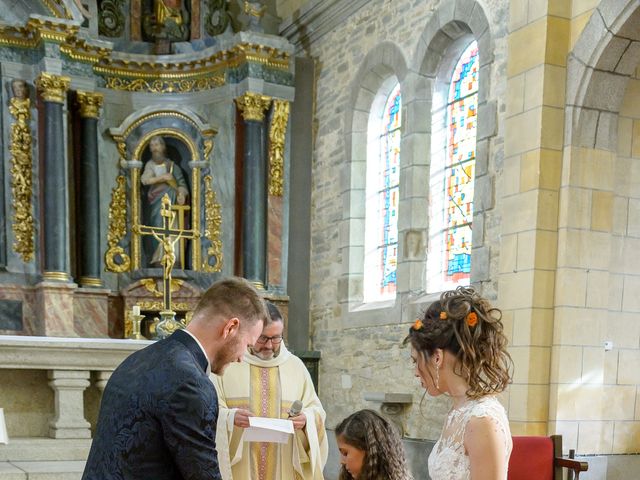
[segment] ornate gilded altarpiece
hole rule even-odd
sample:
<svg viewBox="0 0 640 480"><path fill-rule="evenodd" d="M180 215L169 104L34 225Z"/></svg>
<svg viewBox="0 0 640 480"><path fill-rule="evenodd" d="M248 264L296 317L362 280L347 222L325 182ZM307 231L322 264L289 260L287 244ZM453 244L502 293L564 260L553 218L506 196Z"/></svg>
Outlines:
<svg viewBox="0 0 640 480"><path fill-rule="evenodd" d="M119 157L119 172L113 189L109 212L108 247L105 257L105 270L116 273L129 273L134 282L122 290L125 306L125 337L131 329L129 308L137 304L142 311L157 312L162 310L161 286L162 270L154 260L156 245L150 244L140 232L140 226L151 224L149 200L150 188L143 183L145 171L154 169L151 147L155 139L161 139L159 147L171 164L172 174L161 164L162 172L178 178L178 169L186 192L184 204L173 203L172 209L175 213L174 227L195 232L191 240L177 239L176 271L213 273L221 271L224 262L221 235L221 208L217 201L210 169L211 155L217 130L205 123L194 113L182 107L176 109L144 110L128 117L120 127L109 130L118 147ZM175 279L171 282L175 311L185 314L196 305L200 290L184 280ZM182 189L174 183L174 190Z"/></svg>

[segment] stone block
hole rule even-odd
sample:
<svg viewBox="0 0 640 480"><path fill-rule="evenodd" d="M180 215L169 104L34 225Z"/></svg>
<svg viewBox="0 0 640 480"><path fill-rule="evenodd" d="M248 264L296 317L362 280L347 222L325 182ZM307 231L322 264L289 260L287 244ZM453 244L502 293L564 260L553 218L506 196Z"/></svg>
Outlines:
<svg viewBox="0 0 640 480"><path fill-rule="evenodd" d="M617 145L618 115L617 113L605 112L600 112L598 119L595 142L595 148L598 149L616 151Z"/></svg>
<svg viewBox="0 0 640 480"><path fill-rule="evenodd" d="M599 70L614 72L623 54L627 49L631 43L630 39L614 36L606 47L606 54L601 55L595 66ZM626 74L632 73L631 71Z"/></svg>
<svg viewBox="0 0 640 480"><path fill-rule="evenodd" d="M564 137L564 124L565 120L564 113L564 108L551 107L543 105L541 115L541 131L540 146L547 149L562 150Z"/></svg>
<svg viewBox="0 0 640 480"><path fill-rule="evenodd" d="M454 18L458 21L468 24L470 22L472 11L476 3L476 0L455 0L455 9Z"/></svg>
<svg viewBox="0 0 640 480"><path fill-rule="evenodd" d="M611 352L605 352L601 345L598 347L583 347L582 358L582 383L591 383L596 384L609 383L604 381L605 359L605 355L609 355Z"/></svg>
<svg viewBox="0 0 640 480"><path fill-rule="evenodd" d="M640 120L634 120L632 127L632 142L631 153L632 157L636 158L640 158Z"/></svg>
<svg viewBox="0 0 640 480"><path fill-rule="evenodd" d="M603 271L589 270L587 274L587 293L586 306L590 308L607 309L609 305L609 272Z"/></svg>
<svg viewBox="0 0 640 480"><path fill-rule="evenodd" d="M615 153L605 150L582 148L576 149L574 148L572 152L570 171L570 178L571 184L575 186L603 190L611 190L613 187Z"/></svg>
<svg viewBox="0 0 640 480"><path fill-rule="evenodd" d="M602 340L609 340L613 342L614 346L621 349L638 349L638 339L640 336L640 323L637 318L637 313L619 312L613 312L607 316L607 322L602 331L604 334Z"/></svg>
<svg viewBox="0 0 640 480"><path fill-rule="evenodd" d="M617 384L622 385L635 385L640 384L640 369L637 368L640 363L640 351L636 350L628 350L624 349L619 351L619 362Z"/></svg>
<svg viewBox="0 0 640 480"><path fill-rule="evenodd" d="M548 16L546 19L547 26L545 63L560 66L565 66L568 51L560 46L569 46L570 28L571 24L569 19L555 16Z"/></svg>
<svg viewBox="0 0 640 480"><path fill-rule="evenodd" d="M571 18L571 34L569 47L569 51L573 50L584 29L589 21L591 16L591 12L585 12L587 13L580 14Z"/></svg>
<svg viewBox="0 0 640 480"><path fill-rule="evenodd" d="M528 3L520 0L511 0L509 3L509 31L513 32L527 25L528 21Z"/></svg>
<svg viewBox="0 0 640 480"><path fill-rule="evenodd" d="M557 345L552 348L551 356L550 377L549 381L552 383L569 384L575 384L581 382L582 374L582 347L577 346Z"/></svg>
<svg viewBox="0 0 640 480"><path fill-rule="evenodd" d="M514 363L514 374L512 379L514 384L541 385L548 385L549 381L549 377L551 356L551 347L511 346L509 352ZM552 367L551 372L554 372Z"/></svg>
<svg viewBox="0 0 640 480"><path fill-rule="evenodd" d="M518 241L518 234L501 235L499 269L500 273L515 273L517 269Z"/></svg>
<svg viewBox="0 0 640 480"><path fill-rule="evenodd" d="M586 95L584 99L584 106L595 109L604 111L617 112L622 102L628 81L627 77L613 73L605 72L594 70L590 80Z"/></svg>
<svg viewBox="0 0 640 480"><path fill-rule="evenodd" d="M620 156L631 157L631 151L633 135L633 119L620 116L618 118L617 143L617 154Z"/></svg>
<svg viewBox="0 0 640 480"><path fill-rule="evenodd" d="M610 421L597 421L593 422L579 422L578 452L585 452L597 454L608 454L612 452L614 427L614 422Z"/></svg>
<svg viewBox="0 0 640 480"><path fill-rule="evenodd" d="M472 253L472 267L471 278L472 282L478 282L487 281L491 279L490 264L490 249L485 246L478 248L473 248Z"/></svg>
<svg viewBox="0 0 640 480"><path fill-rule="evenodd" d="M468 24L475 38L479 38L485 31L489 29L489 24L485 13L480 3L476 1L472 12Z"/></svg>
<svg viewBox="0 0 640 480"><path fill-rule="evenodd" d="M600 15L591 15L585 27L580 35L579 41L575 45L572 52L583 64L593 68L596 60L594 57L596 51L599 51L597 45L607 45L610 41L612 37L611 33L606 27ZM574 17L577 11L574 8Z"/></svg>
<svg viewBox="0 0 640 480"><path fill-rule="evenodd" d="M640 447L640 422L636 421L615 421L614 432L613 445L612 454L627 454L636 453Z"/></svg>
<svg viewBox="0 0 640 480"><path fill-rule="evenodd" d="M640 297L637 292L640 287L640 276L626 275L624 281L622 309L626 312L640 312Z"/></svg>
<svg viewBox="0 0 640 480"><path fill-rule="evenodd" d="M506 113L508 117L523 112L525 108L525 97L529 97L530 92L525 89L525 82L526 74L523 73L507 79L506 104L507 109Z"/></svg>
<svg viewBox="0 0 640 480"><path fill-rule="evenodd" d="M545 56L546 22L543 18L534 22L528 24L522 28L510 34L508 38L508 52L518 52L518 55L510 55L507 67L507 75L510 77L526 71L538 65L545 63Z"/></svg>
<svg viewBox="0 0 640 480"><path fill-rule="evenodd" d="M606 336L606 328L607 316L606 311L594 309L573 307L558 305L555 309L554 326L554 342L561 344L592 346L602 347L602 344Z"/></svg>
<svg viewBox="0 0 640 480"><path fill-rule="evenodd" d="M544 68L543 93L543 97L542 102L546 105L560 108L564 108L565 104L565 92L567 69L562 67L547 64Z"/></svg>
<svg viewBox="0 0 640 480"><path fill-rule="evenodd" d="M485 237L485 231L484 224L485 226L484 214L474 214L473 218L472 235L472 243L473 247L480 247L484 245Z"/></svg>
<svg viewBox="0 0 640 480"><path fill-rule="evenodd" d="M586 304L586 288L587 276L586 271L578 269L559 268L556 273L556 304L564 306L584 307Z"/></svg>
<svg viewBox="0 0 640 480"><path fill-rule="evenodd" d="M509 118L505 119L505 156L511 156L526 152L540 147L541 140L540 135L542 128L542 108L535 108Z"/></svg>
<svg viewBox="0 0 640 480"><path fill-rule="evenodd" d="M510 421L533 422L546 422L548 418L548 409L549 385L512 384L509 388L509 417ZM514 433L512 430L512 435L517 435L523 433Z"/></svg>
<svg viewBox="0 0 640 480"><path fill-rule="evenodd" d="M551 345L553 336L553 309L533 308L514 311L513 330L511 345L518 346L547 346Z"/></svg>
<svg viewBox="0 0 640 480"><path fill-rule="evenodd" d="M482 140L497 135L497 103L494 101L479 105L478 112L478 122L477 139Z"/></svg>
<svg viewBox="0 0 640 480"><path fill-rule="evenodd" d="M613 208L613 193L604 191L592 191L591 210L591 229L601 231L610 232L612 228Z"/></svg>
<svg viewBox="0 0 640 480"><path fill-rule="evenodd" d="M634 40L629 46L622 56L615 69L615 72L625 75L633 75L635 68L636 70L638 57L640 56L640 42Z"/></svg>

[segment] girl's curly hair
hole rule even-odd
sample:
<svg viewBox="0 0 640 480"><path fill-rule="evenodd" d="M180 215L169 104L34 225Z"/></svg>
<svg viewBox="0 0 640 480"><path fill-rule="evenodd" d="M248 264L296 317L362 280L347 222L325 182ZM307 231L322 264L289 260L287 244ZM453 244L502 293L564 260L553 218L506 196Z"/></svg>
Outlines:
<svg viewBox="0 0 640 480"><path fill-rule="evenodd" d="M507 340L503 332L502 315L500 310L495 308L471 287L459 287L455 290L443 292L439 300L429 305L420 323L416 322L409 332L403 343L409 343L426 360L437 349L447 350L455 355L459 361L454 372L464 378L468 384L467 396L475 399L488 395L502 392L510 382L512 363L511 357L506 350Z"/></svg>
<svg viewBox="0 0 640 480"><path fill-rule="evenodd" d="M395 426L388 420L373 410L364 409L354 413L345 419L336 427L335 432L336 437L341 437L348 444L365 452L362 468L358 480L414 480L406 464L404 449L400 437ZM353 480L352 476L343 466L339 476L339 480Z"/></svg>

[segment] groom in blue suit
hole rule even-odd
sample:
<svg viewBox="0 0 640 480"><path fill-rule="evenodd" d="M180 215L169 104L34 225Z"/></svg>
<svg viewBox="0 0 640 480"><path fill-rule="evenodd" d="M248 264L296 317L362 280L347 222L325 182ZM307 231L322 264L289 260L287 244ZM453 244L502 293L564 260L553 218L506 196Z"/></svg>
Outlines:
<svg viewBox="0 0 640 480"><path fill-rule="evenodd" d="M253 287L245 279L231 278L216 283L207 290L194 311L192 320L185 330L179 330L169 337L131 355L114 371L104 391L95 435L83 475L83 480L213 480L220 479L215 441L218 410L217 394L208 376L210 371L220 375L226 365L234 361L240 361L248 346L253 345L261 333L267 313L263 301Z"/></svg>

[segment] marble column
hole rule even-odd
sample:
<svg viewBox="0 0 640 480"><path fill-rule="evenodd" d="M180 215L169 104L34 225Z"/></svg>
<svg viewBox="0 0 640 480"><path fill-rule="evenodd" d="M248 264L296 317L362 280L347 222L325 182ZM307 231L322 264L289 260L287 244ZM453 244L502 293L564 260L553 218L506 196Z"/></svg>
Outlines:
<svg viewBox="0 0 640 480"><path fill-rule="evenodd" d="M248 92L235 100L244 120L243 171L242 240L242 254L243 276L257 287L263 289L266 282L267 246L267 164L265 142L265 112L271 101L270 97L255 93Z"/></svg>
<svg viewBox="0 0 640 480"><path fill-rule="evenodd" d="M66 99L66 93L70 84L70 78L46 73L42 73L37 79L36 84L44 103L44 140L41 146L44 150L44 189L42 193L44 214L44 267L43 278L47 281L56 281L69 282L71 278L70 273L69 250L67 188L66 163L63 109Z"/></svg>
<svg viewBox="0 0 640 480"><path fill-rule="evenodd" d="M100 254L100 224L99 183L97 127L99 112L104 97L99 93L79 92L77 96L82 122L82 148L80 154L78 210L77 223L79 227L77 231L80 257L78 262L79 272L79 282L82 287L101 287L100 270L101 261Z"/></svg>

